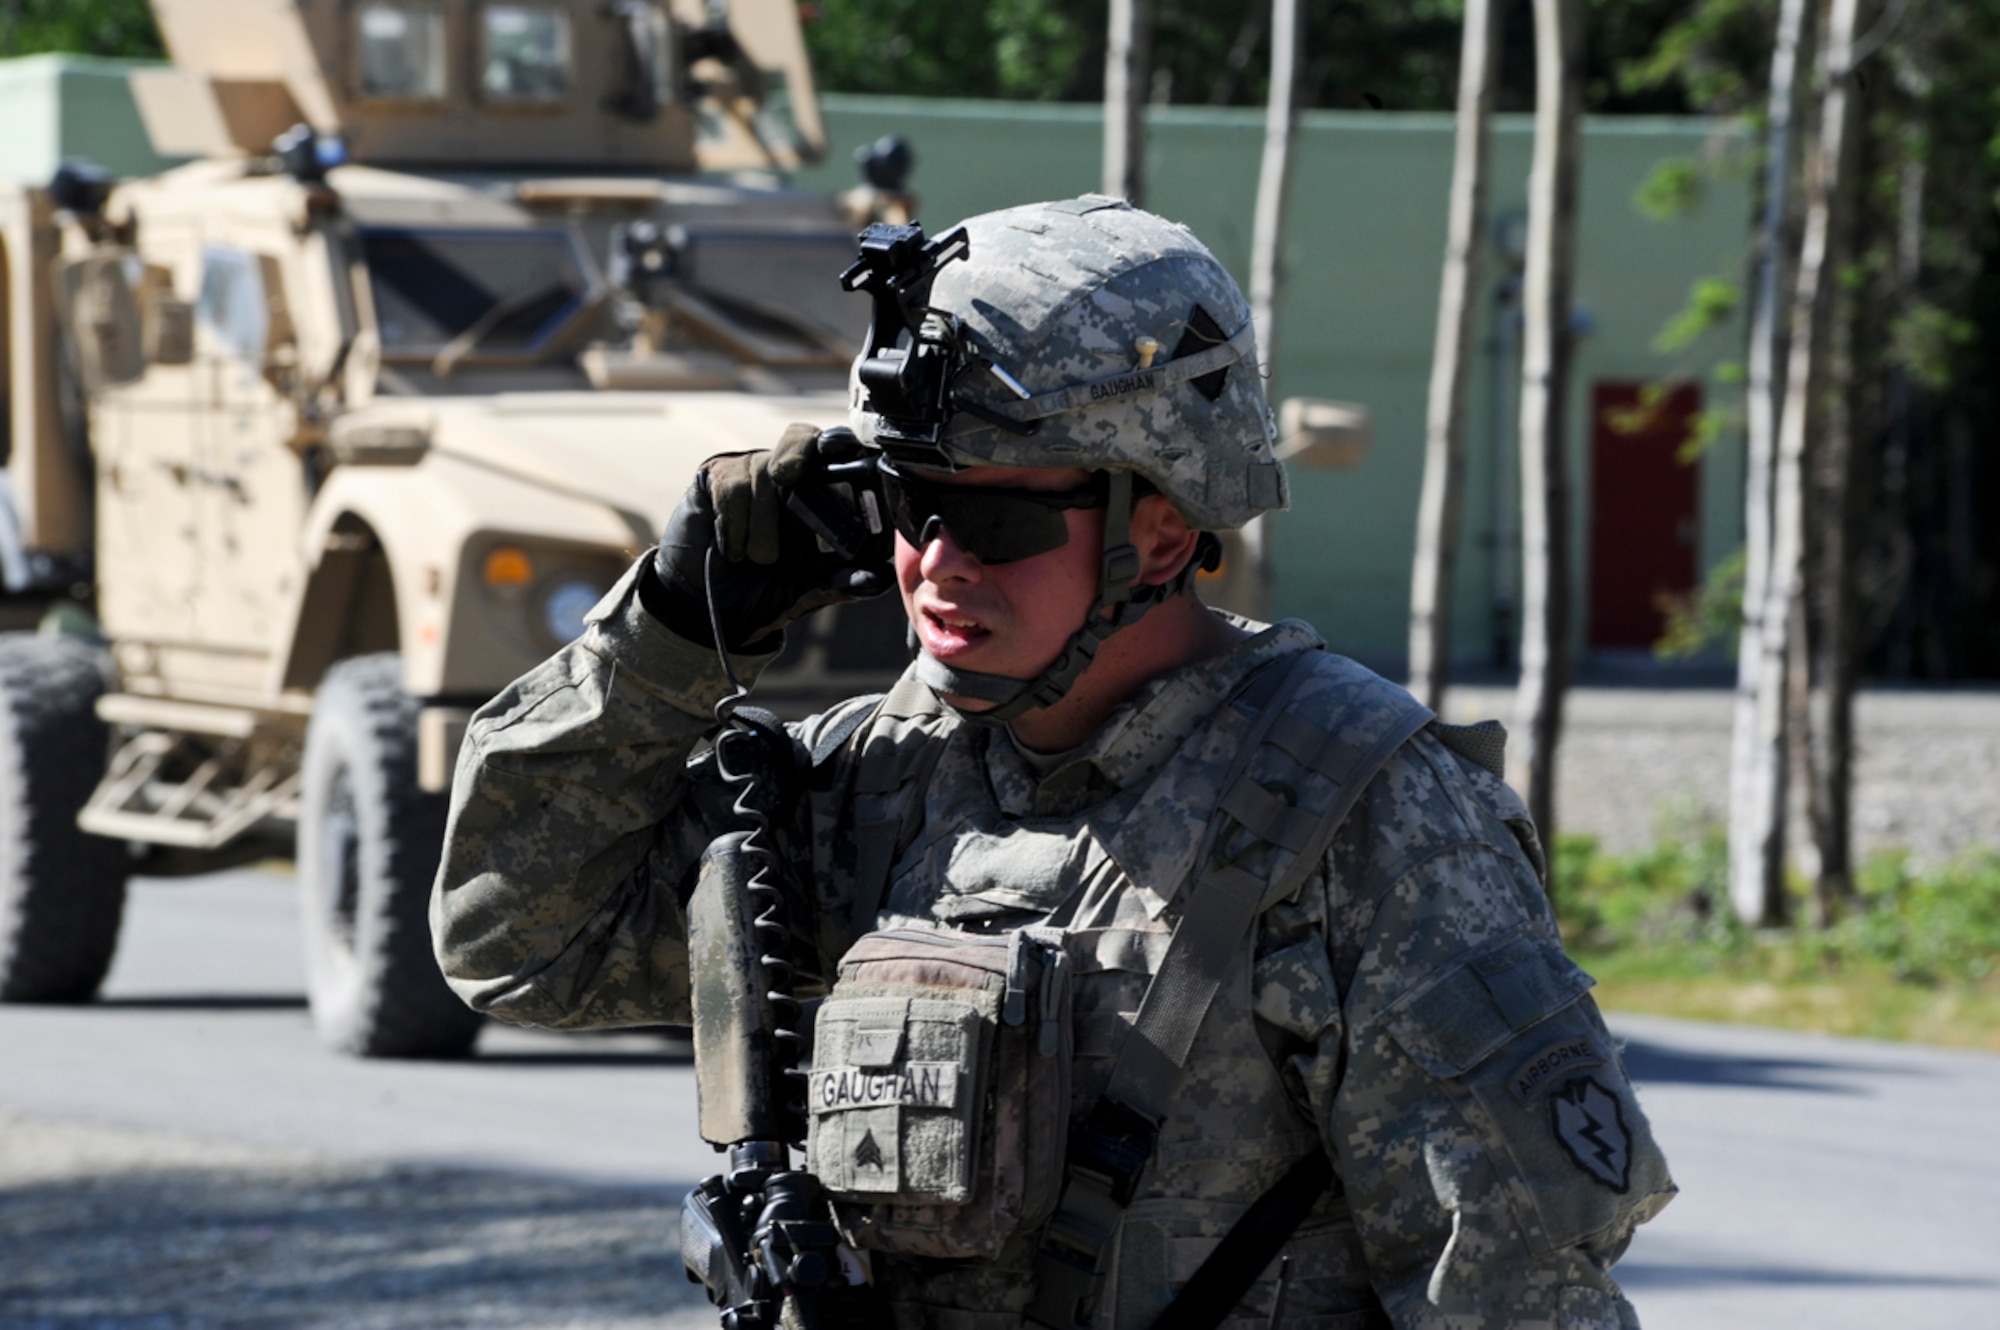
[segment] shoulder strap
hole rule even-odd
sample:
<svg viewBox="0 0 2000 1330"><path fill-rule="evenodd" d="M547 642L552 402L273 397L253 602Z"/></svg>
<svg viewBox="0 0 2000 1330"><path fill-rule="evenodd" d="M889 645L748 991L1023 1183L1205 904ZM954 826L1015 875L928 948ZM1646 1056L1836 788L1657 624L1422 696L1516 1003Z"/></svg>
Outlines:
<svg viewBox="0 0 2000 1330"><path fill-rule="evenodd" d="M858 802L852 828L856 851L853 891L845 924L848 941L872 929L884 895L904 822L900 800L871 797L892 795L904 786L924 787L943 749L937 742L926 743L913 762L907 750L872 723L882 718L908 720L944 715L944 708L930 688L907 673L890 691L865 711L866 729L857 724L847 732L850 741L860 729L859 748L851 789Z"/></svg>
<svg viewBox="0 0 2000 1330"><path fill-rule="evenodd" d="M810 754L811 764L815 767L821 766L841 749L861 726L873 718L885 698L884 693L857 697L848 702L845 709L816 736Z"/></svg>
<svg viewBox="0 0 2000 1330"><path fill-rule="evenodd" d="M1221 1325L1292 1236L1333 1181L1334 1168L1323 1150L1316 1148L1293 1165L1247 1209L1153 1323L1152 1330L1213 1330ZM1281 1273L1271 1325L1281 1324L1285 1279Z"/></svg>
<svg viewBox="0 0 2000 1330"><path fill-rule="evenodd" d="M1403 691L1346 662L1310 650L1295 658L1238 754L1205 835L1199 875L1188 893L1162 963L1143 997L1133 1028L1122 1043L1101 1097L1071 1142L1063 1191L1037 1258L1037 1294L1029 1318L1055 1330L1080 1330L1109 1245L1151 1154L1193 1042L1215 996L1247 945L1251 925L1261 910L1296 893L1318 863L1368 784L1401 746L1433 719L1433 714ZM1362 694L1336 716L1330 731L1288 705L1308 678L1323 671L1348 677ZM1275 752L1289 765L1320 775L1326 791L1321 807L1297 806L1252 776L1255 755ZM1269 869L1259 874L1245 868L1244 834L1276 850Z"/></svg>

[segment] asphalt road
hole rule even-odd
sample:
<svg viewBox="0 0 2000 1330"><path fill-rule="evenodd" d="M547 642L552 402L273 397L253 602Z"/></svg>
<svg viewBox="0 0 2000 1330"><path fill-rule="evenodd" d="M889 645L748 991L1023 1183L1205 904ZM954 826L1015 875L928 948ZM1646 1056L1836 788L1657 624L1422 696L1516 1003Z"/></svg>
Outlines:
<svg viewBox="0 0 2000 1330"><path fill-rule="evenodd" d="M260 870L134 885L124 942L102 1002L82 1008L0 1008L0 1327L349 1325L620 1326L703 1323L671 1256L674 1197L716 1158L696 1138L692 1066L656 1035L585 1036L490 1028L475 1060L458 1064L356 1063L320 1051L304 1008L289 875ZM2000 1058L1612 1015L1684 1194L1638 1236L1618 1271L1651 1330L1780 1326L1989 1330L2000 1320Z"/></svg>

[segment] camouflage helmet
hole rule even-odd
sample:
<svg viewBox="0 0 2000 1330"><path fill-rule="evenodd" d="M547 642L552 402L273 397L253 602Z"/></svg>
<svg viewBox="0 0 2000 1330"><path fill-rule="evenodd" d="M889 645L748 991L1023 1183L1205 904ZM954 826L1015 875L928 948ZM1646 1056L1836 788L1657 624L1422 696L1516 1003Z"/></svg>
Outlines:
<svg viewBox="0 0 2000 1330"><path fill-rule="evenodd" d="M952 465L1065 466L1136 474L1171 499L1194 529L1216 531L1239 528L1259 513L1288 506L1284 470L1273 454L1275 431L1260 375L1248 306L1231 276L1188 228L1106 196L1086 196L986 213L963 222L970 244L966 259L939 267L926 305L959 321L968 353L993 367L960 376L954 390L958 405L939 442ZM877 422L857 384L851 416L857 435L872 441ZM995 413L1035 426L1025 435L982 418Z"/></svg>

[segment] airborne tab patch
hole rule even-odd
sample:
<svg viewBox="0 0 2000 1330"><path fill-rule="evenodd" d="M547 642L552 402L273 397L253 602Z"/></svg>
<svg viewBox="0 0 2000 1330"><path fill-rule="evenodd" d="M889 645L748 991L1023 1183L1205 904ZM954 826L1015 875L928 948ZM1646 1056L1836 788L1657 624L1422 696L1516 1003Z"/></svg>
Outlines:
<svg viewBox="0 0 2000 1330"><path fill-rule="evenodd" d="M812 1112L823 1113L860 1108L900 1107L947 1109L955 1107L959 1065L946 1062L912 1062L885 1071L853 1066L817 1069L811 1074L809 1100Z"/></svg>
<svg viewBox="0 0 2000 1330"><path fill-rule="evenodd" d="M1519 1103L1525 1106L1542 1090L1562 1074L1603 1066L1606 1060L1590 1037L1579 1035L1544 1048L1523 1062L1508 1078L1508 1088Z"/></svg>

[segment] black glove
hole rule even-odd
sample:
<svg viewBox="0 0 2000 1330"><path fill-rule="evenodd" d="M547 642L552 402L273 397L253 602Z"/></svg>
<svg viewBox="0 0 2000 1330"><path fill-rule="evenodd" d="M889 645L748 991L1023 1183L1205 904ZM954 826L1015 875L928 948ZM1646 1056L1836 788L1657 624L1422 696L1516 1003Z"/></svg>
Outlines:
<svg viewBox="0 0 2000 1330"><path fill-rule="evenodd" d="M722 629L730 651L757 652L776 648L770 638L795 619L827 605L882 594L894 581L888 561L855 563L822 548L819 539L786 503L802 484L812 484L827 465L861 459L866 451L850 430L789 425L776 450L721 455L704 462L671 519L657 551L651 577L640 579L641 598L646 608L682 638L714 646L708 606L711 584ZM708 570L710 550L716 554L712 575ZM869 554L887 551L886 539Z"/></svg>

